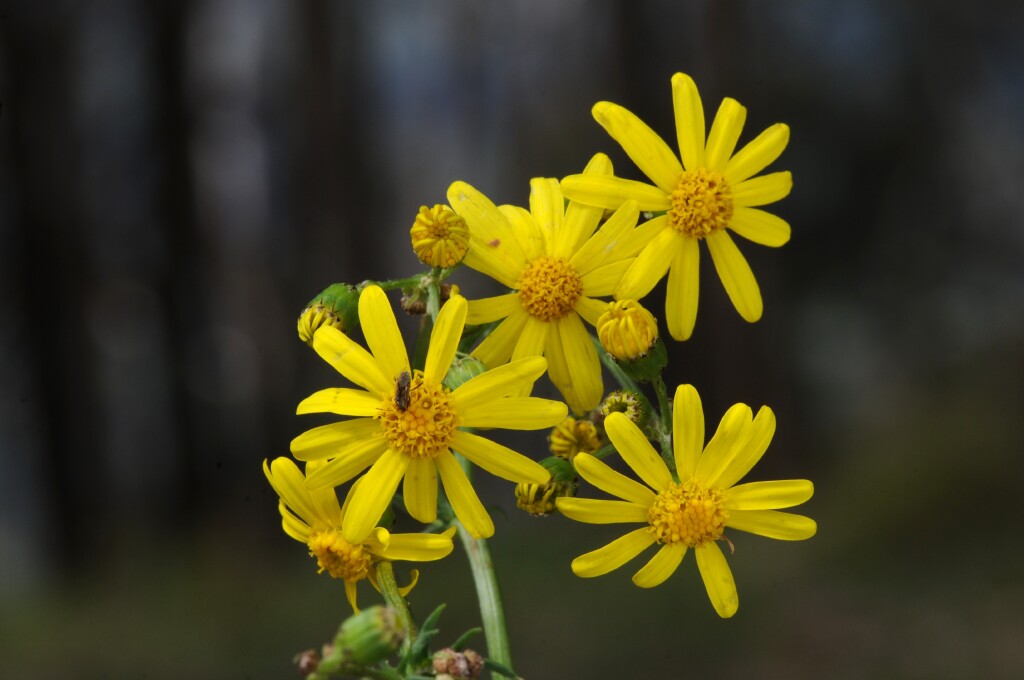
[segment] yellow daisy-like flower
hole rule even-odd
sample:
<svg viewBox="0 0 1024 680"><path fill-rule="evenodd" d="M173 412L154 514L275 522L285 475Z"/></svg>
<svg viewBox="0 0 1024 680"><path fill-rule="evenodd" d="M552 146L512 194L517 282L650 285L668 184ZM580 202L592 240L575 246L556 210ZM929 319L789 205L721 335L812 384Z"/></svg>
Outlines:
<svg viewBox="0 0 1024 680"><path fill-rule="evenodd" d="M474 537L490 537L494 531L493 523L453 454L452 448L483 469L514 482L546 483L550 475L544 467L511 449L461 428L546 429L563 420L568 412L564 403L521 395L546 371L547 361L535 356L480 374L451 391L442 382L454 358L465 323L467 308L466 298L454 294L442 307L433 329L423 371L412 371L394 313L382 288L369 285L361 294L358 305L359 318L369 351L332 327L322 327L313 338L313 348L342 375L362 389L336 388L321 390L299 403L298 414L327 412L356 418L315 428L292 440L291 452L299 461L328 460L308 475L307 484L312 489L340 485L369 468L353 495L342 525L342 538L353 544L361 542L372 531L402 481L405 507L414 518L428 524L436 519L438 475L457 518Z"/></svg>
<svg viewBox="0 0 1024 680"><path fill-rule="evenodd" d="M531 179L530 211L512 206L497 207L485 196L465 182L454 182L447 192L450 205L470 224L470 248L464 263L514 290L506 295L470 301L467 321L473 325L503 320L471 354L491 367L528 356L546 356L549 376L574 411L579 415L597 406L603 394L600 360L581 319L595 325L606 304L593 298L610 295L637 253L656 231L635 229L639 214L636 201L624 201L595 234L604 210L571 202L566 207L558 180L546 178ZM599 153L589 163L582 176L608 177L612 170L609 158Z"/></svg>
<svg viewBox="0 0 1024 680"><path fill-rule="evenodd" d="M264 460L264 473L279 497L279 508L284 532L292 538L307 545L311 556L316 557L320 573L327 571L332 577L344 580L346 596L354 611L358 611L356 599L358 582L366 578L379 590L372 565L382 560L433 561L446 557L453 549L452 538L454 527L441 534L392 534L382 527L376 527L361 541L351 543L342 537L340 529L350 505L352 489L342 507L333 488L309 490L305 483L305 476L291 459L280 457L269 464ZM414 569L413 583L402 589L404 596L415 584L417 575ZM313 471L320 463L314 462L307 465L307 471Z"/></svg>
<svg viewBox="0 0 1024 680"><path fill-rule="evenodd" d="M759 288L747 262L726 229L759 244L776 248L789 241L791 228L785 220L757 208L788 196L793 182L789 171L753 177L781 155L789 140L789 127L782 123L771 126L733 155L746 117L746 109L730 97L723 100L706 139L704 113L697 89L691 77L679 72L671 78L679 158L656 133L625 107L601 101L592 108L594 117L652 182L654 186L617 177L577 175L566 177L561 186L570 200L613 210L627 200L636 200L641 211L666 211L653 219L660 232L646 245L615 289L615 298L643 298L668 271L666 319L670 335L677 340L689 339L695 323L698 303L699 241L705 240L720 278L738 313L749 322L758 321L764 308Z"/></svg>
<svg viewBox="0 0 1024 680"><path fill-rule="evenodd" d="M605 421L606 432L627 465L644 481L644 485L621 474L589 454L579 454L575 461L576 470L586 481L623 500L559 498L556 506L566 516L585 523L639 523L644 525L601 548L576 558L572 563L573 572L582 577L601 576L625 564L654 543L660 545L658 552L631 578L637 587L656 587L674 573L689 548L694 548L697 564L713 606L721 617L731 617L738 609L738 597L732 574L718 543L727 527L781 540L804 540L816 534L816 523L807 517L777 511L801 504L813 496L813 484L807 480L782 480L737 484L764 454L775 432L775 416L769 407L762 407L754 419L748 405L738 403L727 411L711 441L704 447L704 418L699 395L691 385L683 385L676 390L673 415L673 454L678 477L674 476L639 428L621 413L611 413Z"/></svg>

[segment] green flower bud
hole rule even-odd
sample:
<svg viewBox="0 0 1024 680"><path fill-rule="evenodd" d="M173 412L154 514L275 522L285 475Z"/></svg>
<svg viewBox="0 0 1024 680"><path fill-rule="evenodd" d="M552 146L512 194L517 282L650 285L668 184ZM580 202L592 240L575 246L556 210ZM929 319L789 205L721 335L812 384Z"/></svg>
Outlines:
<svg viewBox="0 0 1024 680"><path fill-rule="evenodd" d="M343 671L348 672L375 664L388 658L399 648L404 639L404 633L392 608L376 605L351 616L343 622L335 638L329 655L325 655L319 666L319 673Z"/></svg>
<svg viewBox="0 0 1024 680"><path fill-rule="evenodd" d="M358 328L358 305L359 291L353 286L339 283L331 285L310 301L299 316L297 324L298 334L301 340L310 345L316 330L325 325L333 326L344 333L349 333Z"/></svg>
<svg viewBox="0 0 1024 680"><path fill-rule="evenodd" d="M467 355L457 356L453 361L443 382L444 386L450 390L454 390L471 379L487 371L487 367L479 360Z"/></svg>

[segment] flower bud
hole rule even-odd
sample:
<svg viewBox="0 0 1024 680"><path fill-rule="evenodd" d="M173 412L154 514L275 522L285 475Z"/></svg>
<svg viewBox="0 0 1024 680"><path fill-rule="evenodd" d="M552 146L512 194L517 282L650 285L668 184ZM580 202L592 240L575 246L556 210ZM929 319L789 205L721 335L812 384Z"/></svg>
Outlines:
<svg viewBox="0 0 1024 680"><path fill-rule="evenodd" d="M376 605L353 615L343 622L335 638L329 655L325 655L319 666L320 672L329 672L335 669L344 669L349 670L372 665L384 660L391 656L402 644L405 635L392 608Z"/></svg>
<svg viewBox="0 0 1024 680"><path fill-rule="evenodd" d="M456 355L443 381L444 386L450 390L454 390L471 379L486 372L487 368L484 363L469 355Z"/></svg>
<svg viewBox="0 0 1024 680"><path fill-rule="evenodd" d="M462 652L458 652L451 648L445 648L435 653L432 658L432 666L437 678L449 678L453 680L474 680L479 677L484 665L484 659L477 653L469 648Z"/></svg>
<svg viewBox="0 0 1024 680"><path fill-rule="evenodd" d="M349 333L358 327L358 307L359 291L353 286L339 283L331 285L310 301L299 316L297 324L298 334L301 340L310 345L316 330L325 325L333 326L344 333Z"/></svg>
<svg viewBox="0 0 1024 680"><path fill-rule="evenodd" d="M540 462L551 474L551 479L544 484L520 483L515 487L516 503L518 508L525 511L534 516L547 516L556 510L556 498L576 496L577 482L574 468L567 459L556 457L550 457Z"/></svg>
<svg viewBox="0 0 1024 680"><path fill-rule="evenodd" d="M570 416L564 420L552 430L548 437L550 451L553 455L571 461L579 452L592 453L600 447L600 440L595 426L590 420L582 419L578 420Z"/></svg>
<svg viewBox="0 0 1024 680"><path fill-rule="evenodd" d="M636 392L629 390L615 390L607 395L599 407L602 419L607 417L612 413L618 412L624 414L635 424L642 429L646 426L649 416L649 409L646 401Z"/></svg>
<svg viewBox="0 0 1024 680"><path fill-rule="evenodd" d="M410 230L410 235L412 247L420 261L432 267L443 268L450 268L460 263L467 253L469 246L469 229L464 219L453 211L448 206L439 204L429 208L422 206Z"/></svg>
<svg viewBox="0 0 1024 680"><path fill-rule="evenodd" d="M597 333L603 347L610 354L629 376L638 381L650 381L660 373L667 363L667 354L664 347L658 336L657 322L652 315L635 300L626 299L609 303L605 312L598 318Z"/></svg>

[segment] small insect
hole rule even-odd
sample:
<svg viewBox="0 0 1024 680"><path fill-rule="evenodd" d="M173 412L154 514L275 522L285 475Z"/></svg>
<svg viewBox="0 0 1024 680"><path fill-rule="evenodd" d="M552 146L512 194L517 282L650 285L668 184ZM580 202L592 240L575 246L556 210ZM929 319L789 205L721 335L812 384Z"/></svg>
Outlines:
<svg viewBox="0 0 1024 680"><path fill-rule="evenodd" d="M410 402L410 396L411 374L407 371L402 371L398 376L396 380L396 389L394 399L394 403L399 410L404 412L408 409Z"/></svg>

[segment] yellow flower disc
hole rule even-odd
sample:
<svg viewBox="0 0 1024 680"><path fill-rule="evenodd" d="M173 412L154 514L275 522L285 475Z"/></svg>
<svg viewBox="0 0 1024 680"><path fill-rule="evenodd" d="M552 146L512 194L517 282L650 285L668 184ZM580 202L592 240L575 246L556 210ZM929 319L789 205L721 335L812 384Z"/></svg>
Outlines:
<svg viewBox="0 0 1024 680"><path fill-rule="evenodd" d="M566 261L558 257L544 256L529 263L522 271L516 285L521 303L529 314L543 321L552 321L560 319L572 312L576 303L583 291L583 285L574 268Z"/></svg>
<svg viewBox="0 0 1024 680"><path fill-rule="evenodd" d="M342 579L349 582L355 582L368 576L372 563L372 555L361 545L353 545L344 540L339 531L333 531L326 532L312 532L308 540L310 555L317 558L320 573L326 570L332 577Z"/></svg>
<svg viewBox="0 0 1024 680"><path fill-rule="evenodd" d="M459 424L458 416L451 407L449 393L445 386L427 381L421 371L416 371L408 386L408 400L390 397L384 401L376 417L380 422L385 436L392 448L411 457L420 458L432 458L448 448L451 440Z"/></svg>
<svg viewBox="0 0 1024 680"><path fill-rule="evenodd" d="M659 542L669 544L682 543L690 547L695 547L721 538L729 515L723 506L721 492L715 489L705 489L692 481L682 484L673 484L658 494L648 511L648 520L651 531Z"/></svg>
<svg viewBox="0 0 1024 680"><path fill-rule="evenodd" d="M672 206L668 211L669 222L674 229L693 238L702 238L717 230L725 228L729 223L733 215L733 204L731 188L722 173L704 168L683 172L671 196Z"/></svg>
<svg viewBox="0 0 1024 680"><path fill-rule="evenodd" d="M469 247L469 229L464 219L445 205L436 205L431 208L422 205L410 231L410 235L412 246L418 258L426 264L433 267L448 268L453 267L464 259Z"/></svg>
<svg viewBox="0 0 1024 680"><path fill-rule="evenodd" d="M635 300L627 299L609 303L607 310L600 315L596 328L602 346L618 360L630 361L645 355L658 338L657 322L652 315Z"/></svg>

